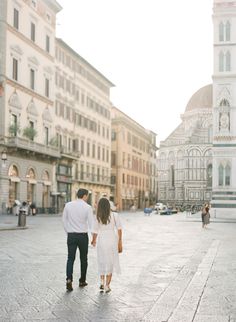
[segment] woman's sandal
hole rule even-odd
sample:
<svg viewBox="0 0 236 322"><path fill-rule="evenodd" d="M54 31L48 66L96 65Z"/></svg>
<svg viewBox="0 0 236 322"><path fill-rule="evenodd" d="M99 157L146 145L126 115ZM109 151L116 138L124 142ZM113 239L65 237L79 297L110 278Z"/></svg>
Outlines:
<svg viewBox="0 0 236 322"><path fill-rule="evenodd" d="M109 286L105 286L105 293L109 293L111 290Z"/></svg>

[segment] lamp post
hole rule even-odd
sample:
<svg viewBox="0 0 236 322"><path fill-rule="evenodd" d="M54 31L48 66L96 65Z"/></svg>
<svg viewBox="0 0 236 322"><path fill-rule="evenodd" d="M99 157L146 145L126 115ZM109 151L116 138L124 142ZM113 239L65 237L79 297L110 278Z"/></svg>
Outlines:
<svg viewBox="0 0 236 322"><path fill-rule="evenodd" d="M4 149L1 154L2 166L3 167L7 166L6 165L7 157L7 151Z"/></svg>

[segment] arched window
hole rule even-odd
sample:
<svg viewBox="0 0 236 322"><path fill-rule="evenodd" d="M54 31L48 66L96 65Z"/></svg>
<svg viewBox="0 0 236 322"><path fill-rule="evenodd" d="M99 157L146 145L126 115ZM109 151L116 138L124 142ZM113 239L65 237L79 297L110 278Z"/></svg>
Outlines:
<svg viewBox="0 0 236 322"><path fill-rule="evenodd" d="M229 164L227 164L225 168L225 185L228 186L230 185L230 180L231 168Z"/></svg>
<svg viewBox="0 0 236 322"><path fill-rule="evenodd" d="M229 21L227 21L225 29L225 35L226 41L230 41L231 26Z"/></svg>
<svg viewBox="0 0 236 322"><path fill-rule="evenodd" d="M209 164L207 167L207 186L210 187L212 186L212 164Z"/></svg>
<svg viewBox="0 0 236 322"><path fill-rule="evenodd" d="M171 169L170 173L171 177L170 178L170 183L171 187L174 187L175 185L175 172L174 165L171 165L170 171Z"/></svg>
<svg viewBox="0 0 236 322"><path fill-rule="evenodd" d="M212 143L213 139L213 127L211 126L209 126L208 131L208 143Z"/></svg>
<svg viewBox="0 0 236 322"><path fill-rule="evenodd" d="M225 69L226 71L230 71L231 69L231 55L229 51L227 51L226 56L226 64Z"/></svg>
<svg viewBox="0 0 236 322"><path fill-rule="evenodd" d="M218 169L218 182L219 186L223 186L224 173L224 169L222 164L221 163Z"/></svg>
<svg viewBox="0 0 236 322"><path fill-rule="evenodd" d="M228 100L226 99L222 99L220 103L220 106L228 106L229 108L230 105Z"/></svg>
<svg viewBox="0 0 236 322"><path fill-rule="evenodd" d="M224 71L224 55L222 51L221 51L219 55L219 71L222 72Z"/></svg>
<svg viewBox="0 0 236 322"><path fill-rule="evenodd" d="M219 25L219 41L224 41L224 24L221 22Z"/></svg>

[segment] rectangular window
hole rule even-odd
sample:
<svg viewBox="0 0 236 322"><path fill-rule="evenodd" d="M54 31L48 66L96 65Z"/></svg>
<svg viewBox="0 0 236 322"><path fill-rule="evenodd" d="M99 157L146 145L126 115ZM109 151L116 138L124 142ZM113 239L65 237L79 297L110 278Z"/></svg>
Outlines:
<svg viewBox="0 0 236 322"><path fill-rule="evenodd" d="M32 69L30 69L30 87L33 91L35 88L35 71Z"/></svg>
<svg viewBox="0 0 236 322"><path fill-rule="evenodd" d="M49 79L47 78L45 78L45 96L48 97L49 97L49 90L50 92L49 83Z"/></svg>
<svg viewBox="0 0 236 322"><path fill-rule="evenodd" d="M13 59L13 65L12 74L12 78L17 81L18 79L18 60L14 58Z"/></svg>
<svg viewBox="0 0 236 322"><path fill-rule="evenodd" d="M45 145L48 145L49 143L49 131L48 127L46 127L44 128L45 132Z"/></svg>
<svg viewBox="0 0 236 322"><path fill-rule="evenodd" d="M19 12L15 7L14 10L13 19L13 23L14 29L15 27L18 31L19 27Z"/></svg>
<svg viewBox="0 0 236 322"><path fill-rule="evenodd" d="M81 164L80 169L80 179L83 180L84 180L84 166L85 165Z"/></svg>
<svg viewBox="0 0 236 322"><path fill-rule="evenodd" d="M35 24L31 22L31 41L35 42Z"/></svg>
<svg viewBox="0 0 236 322"><path fill-rule="evenodd" d="M123 172L122 177L122 182L124 185L125 181L125 174Z"/></svg>
<svg viewBox="0 0 236 322"><path fill-rule="evenodd" d="M116 132L113 130L112 129L111 136L111 140L114 141L116 140Z"/></svg>
<svg viewBox="0 0 236 322"><path fill-rule="evenodd" d="M111 166L114 166L112 167L116 166L116 154L117 153L113 152L111 154Z"/></svg>
<svg viewBox="0 0 236 322"><path fill-rule="evenodd" d="M12 134L11 135L16 137L17 135L18 129L17 116L14 114L11 115L11 120L10 131L8 131Z"/></svg>
<svg viewBox="0 0 236 322"><path fill-rule="evenodd" d="M95 150L96 148L94 143L92 146L92 157L95 158Z"/></svg>
<svg viewBox="0 0 236 322"><path fill-rule="evenodd" d="M91 143L87 142L87 156L90 156L90 144Z"/></svg>
<svg viewBox="0 0 236 322"><path fill-rule="evenodd" d="M100 153L101 155L101 150L100 146L98 146L97 153L97 158L99 161L101 156Z"/></svg>
<svg viewBox="0 0 236 322"><path fill-rule="evenodd" d="M46 36L46 50L49 54L50 50L50 38L47 34Z"/></svg>
<svg viewBox="0 0 236 322"><path fill-rule="evenodd" d="M85 141L81 140L81 153L83 156L84 152L84 142Z"/></svg>

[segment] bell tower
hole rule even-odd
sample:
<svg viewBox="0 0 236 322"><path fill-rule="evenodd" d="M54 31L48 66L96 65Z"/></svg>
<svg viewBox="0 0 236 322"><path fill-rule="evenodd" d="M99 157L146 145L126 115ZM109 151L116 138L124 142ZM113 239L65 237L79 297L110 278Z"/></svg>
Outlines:
<svg viewBox="0 0 236 322"><path fill-rule="evenodd" d="M211 206L218 212L221 210L225 212L230 211L236 213L236 1L230 0L214 0L213 13L213 22L214 38L213 42L214 50L213 85L213 176L212 197Z"/></svg>

